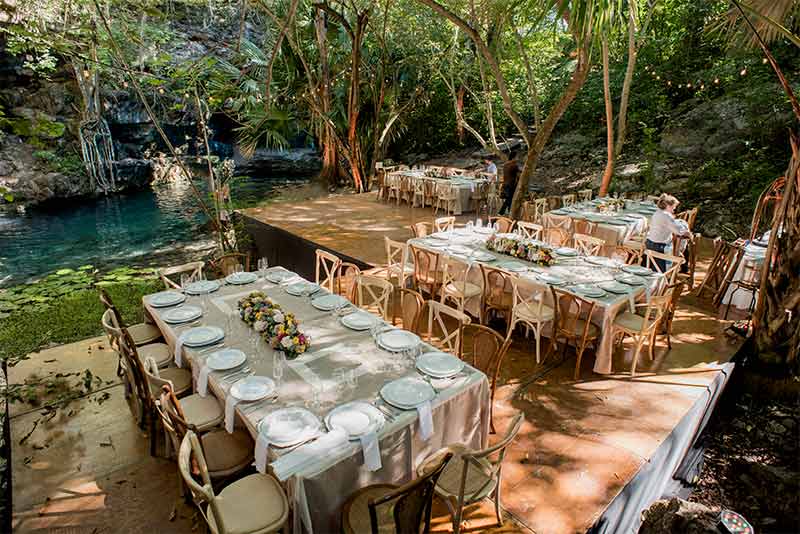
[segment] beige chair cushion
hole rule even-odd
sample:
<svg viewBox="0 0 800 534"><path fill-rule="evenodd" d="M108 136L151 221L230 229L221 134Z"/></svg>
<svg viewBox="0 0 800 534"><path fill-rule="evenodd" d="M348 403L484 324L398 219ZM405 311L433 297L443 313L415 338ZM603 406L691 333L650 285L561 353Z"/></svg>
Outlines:
<svg viewBox="0 0 800 534"><path fill-rule="evenodd" d="M375 484L364 488L353 494L344 506L342 522L343 529L346 534L372 534L368 503L372 499L378 499L398 487L390 484ZM395 534L395 528L393 515L394 501L376 507L379 534Z"/></svg>
<svg viewBox="0 0 800 534"><path fill-rule="evenodd" d="M445 293L449 295L458 297L469 298L480 295L482 291L480 287L474 284L468 282L456 281L447 284L444 288Z"/></svg>
<svg viewBox="0 0 800 534"><path fill-rule="evenodd" d="M582 337L583 333L585 327L586 321L582 319L580 319L575 322L573 333L576 336ZM600 330L598 326L590 322L588 330L587 339L594 339L598 338L600 334Z"/></svg>
<svg viewBox="0 0 800 534"><path fill-rule="evenodd" d="M248 433L238 429L230 434L223 429L206 432L201 437L202 446L209 473L213 476L225 476L246 467L253 458L254 442Z"/></svg>
<svg viewBox="0 0 800 534"><path fill-rule="evenodd" d="M154 324L146 323L139 323L128 327L128 330L134 342L137 346L147 344L160 339L162 335L159 329Z"/></svg>
<svg viewBox="0 0 800 534"><path fill-rule="evenodd" d="M159 368L167 367L173 360L173 355L168 345L164 343L151 343L137 347L137 351L143 362L148 358L152 358Z"/></svg>
<svg viewBox="0 0 800 534"><path fill-rule="evenodd" d="M634 332L639 332L642 330L644 322L644 317L630 312L624 312L617 315L614 321L614 325L624 328L626 330Z"/></svg>
<svg viewBox="0 0 800 534"><path fill-rule="evenodd" d="M218 425L224 420L224 409L218 400L212 395L203 397L198 394L194 394L183 398L180 402L187 422L197 427L197 431L203 431Z"/></svg>
<svg viewBox="0 0 800 534"><path fill-rule="evenodd" d="M286 496L276 479L269 475L253 474L236 481L224 488L216 497L217 504L227 532L232 533L249 533L277 531L287 520L289 508ZM218 532L214 515L209 505L207 510L209 526L214 533Z"/></svg>
<svg viewBox="0 0 800 534"><path fill-rule="evenodd" d="M546 322L552 320L555 315L554 309L543 304L540 311L537 305L522 302L517 305L514 311L520 318L534 322Z"/></svg>
<svg viewBox="0 0 800 534"><path fill-rule="evenodd" d="M164 380L168 380L172 383L175 394L178 395L191 390L192 384L192 376L191 371L181 368L170 367L159 370L159 377ZM158 391L153 393L158 396L162 392Z"/></svg>
<svg viewBox="0 0 800 534"><path fill-rule="evenodd" d="M478 468L471 461L468 468L464 494L467 502L480 500L489 495L496 486L496 482L489 473L492 465L485 459L477 459L483 469ZM464 462L459 454L450 460L439 477L436 486L436 492L444 497L458 497L463 474Z"/></svg>

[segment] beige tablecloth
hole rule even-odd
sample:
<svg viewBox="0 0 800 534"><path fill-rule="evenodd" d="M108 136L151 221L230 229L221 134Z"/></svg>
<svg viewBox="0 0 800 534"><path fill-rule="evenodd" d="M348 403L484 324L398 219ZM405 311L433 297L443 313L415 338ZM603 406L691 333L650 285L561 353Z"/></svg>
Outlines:
<svg viewBox="0 0 800 534"><path fill-rule="evenodd" d="M595 285L600 282L613 280L620 273L618 269L599 266L589 263L582 257L560 259L556 264L550 267L543 267L509 256L488 251L485 246L487 234L470 233L463 229L458 229L451 233L442 233L451 236L450 246L464 246L492 255L496 261L481 262L457 253L449 252L447 247L435 246L443 241L438 242L432 238L410 239L409 243L434 251L446 254L453 259L469 265L468 280L482 287L483 283L479 264L484 263L490 266L501 267L504 262L522 263L535 270L559 277L568 283L560 288L570 291L570 285L579 284ZM612 372L613 332L613 322L618 313L629 310L631 301L641 301L661 288L664 282L663 275L655 275L651 277L649 290L645 290L642 286L632 287L630 294L620 295L608 293L603 298L587 298L596 303L593 320L602 330L595 357L594 372L601 374L608 374ZM474 316L479 316L482 297L478 296L467 300L464 309ZM515 276L528 279L541 285L548 285L537 278L536 272L531 270L520 273L511 273ZM553 305L552 295L548 294L546 304Z"/></svg>
<svg viewBox="0 0 800 534"><path fill-rule="evenodd" d="M423 171L398 171L389 174L387 179L390 181L398 178L402 176L410 177L414 180L422 179L431 181L437 184L441 184L452 183L456 187L458 194L454 214L459 215L465 212L475 211L477 207L472 205L471 198L478 185L485 182L485 180L479 179L464 178L454 177L450 179L427 177Z"/></svg>
<svg viewBox="0 0 800 534"><path fill-rule="evenodd" d="M395 421L388 421L378 436L383 468L371 473L363 464L363 455L358 441L304 466L300 473L286 484L294 503L307 503L309 525L303 527L300 522L295 522L295 532L339 532L341 504L357 489L373 483L403 483L413 478L416 468L430 453L448 444L459 443L476 448L486 446L489 429L489 386L485 375L468 366L466 382L440 392L433 402L434 434L426 441L421 439L417 411L398 411ZM207 315L202 318L202 324L225 327L226 314L236 309L238 299L256 290L261 290L301 320L303 331L312 338L312 350L287 364L279 394L279 401L243 415L240 404L236 407L237 418L255 438L257 422L270 412L282 407L305 404L311 397L312 383L322 382L329 387L323 399L327 404L319 409L308 408L322 418L332 408L350 400L375 401L381 387L389 381L416 372L394 370L380 363L391 361L395 356L377 348L368 332L355 332L344 327L329 313L315 309L308 298L292 296L264 280L244 286L225 285L210 295ZM248 354L248 365L259 375L272 377L273 350L261 340L261 358L254 358L248 340L249 327L236 318L234 332L225 342L225 346L239 348ZM153 308L144 297L145 308L163 333L171 348L183 329L168 324L160 318L165 309ZM355 390L337 387L333 372L339 368L354 369L359 379ZM183 366L191 366L196 380L203 360L210 352L183 348ZM229 386L221 383L224 373L210 373L208 390L224 404ZM201 297L188 297L187 304L199 305ZM283 452L270 448L271 459Z"/></svg>

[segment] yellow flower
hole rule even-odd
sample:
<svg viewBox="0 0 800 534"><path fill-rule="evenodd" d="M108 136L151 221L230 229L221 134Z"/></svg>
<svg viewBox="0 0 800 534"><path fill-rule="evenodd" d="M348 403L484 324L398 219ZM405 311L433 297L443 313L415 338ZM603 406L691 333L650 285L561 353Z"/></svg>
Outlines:
<svg viewBox="0 0 800 534"><path fill-rule="evenodd" d="M295 345L299 344L299 339L296 335L292 340Z"/></svg>

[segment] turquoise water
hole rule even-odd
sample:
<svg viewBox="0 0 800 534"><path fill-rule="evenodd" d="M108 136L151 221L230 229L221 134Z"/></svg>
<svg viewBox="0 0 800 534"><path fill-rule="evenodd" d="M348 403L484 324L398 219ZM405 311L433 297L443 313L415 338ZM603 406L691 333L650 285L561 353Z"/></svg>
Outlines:
<svg viewBox="0 0 800 534"><path fill-rule="evenodd" d="M7 286L33 279L60 268L90 264L100 267L120 265L145 265L196 255L213 244L207 226L207 220L186 183L171 183L154 186L151 190L90 200L61 200L58 207L28 208L24 214L0 212L0 286ZM248 205L270 197L276 190L289 184L307 182L307 178L271 178L238 180L232 188L232 196L238 205Z"/></svg>

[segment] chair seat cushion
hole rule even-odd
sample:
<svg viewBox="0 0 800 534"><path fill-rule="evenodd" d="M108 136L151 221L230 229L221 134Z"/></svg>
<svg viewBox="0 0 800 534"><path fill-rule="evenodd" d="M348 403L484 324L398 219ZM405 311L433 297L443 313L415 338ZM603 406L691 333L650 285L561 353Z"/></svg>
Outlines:
<svg viewBox="0 0 800 534"><path fill-rule="evenodd" d="M372 499L378 499L398 487L391 484L375 484L363 488L352 495L344 505L342 523L345 534L372 534L368 503ZM394 534L395 530L393 515L393 502L376 507L379 533Z"/></svg>
<svg viewBox="0 0 800 534"><path fill-rule="evenodd" d="M150 343L159 339L162 337L161 331L154 324L146 323L138 323L128 327L128 330L134 342L137 346Z"/></svg>
<svg viewBox="0 0 800 534"><path fill-rule="evenodd" d="M253 440L247 432L237 429L231 435L223 429L206 432L200 437L208 470L212 476L225 476L245 467L249 464L253 457L254 444Z"/></svg>
<svg viewBox="0 0 800 534"><path fill-rule="evenodd" d="M159 377L164 380L168 380L172 383L174 394L179 395L190 390L192 386L192 375L190 370L173 367L168 367L159 370ZM160 391L154 392L156 396L160 395Z"/></svg>
<svg viewBox="0 0 800 534"><path fill-rule="evenodd" d="M444 288L445 293L452 296L468 298L474 297L480 295L482 292L480 287L472 283L460 281L456 281L447 284Z"/></svg>
<svg viewBox="0 0 800 534"><path fill-rule="evenodd" d="M554 309L543 304L540 310L538 305L523 302L518 304L514 310L518 317L535 322L544 322L552 320L555 315Z"/></svg>
<svg viewBox="0 0 800 534"><path fill-rule="evenodd" d="M595 324L590 322L588 327L587 338L589 340L598 338L600 334L600 328ZM579 319L575 321L573 332L572 331L573 335L578 336L582 336L586 323L586 321L582 319Z"/></svg>
<svg viewBox="0 0 800 534"><path fill-rule="evenodd" d="M137 347L137 351L143 362L148 358L152 358L159 368L167 367L173 360L173 355L168 345L164 343L151 343Z"/></svg>
<svg viewBox="0 0 800 534"><path fill-rule="evenodd" d="M481 469L470 462L468 468L464 494L467 501L472 502L482 499L489 495L496 486L496 482L489 473L492 465L485 459L478 459ZM463 473L464 463L460 455L455 455L444 468L436 484L436 492L444 497L458 496Z"/></svg>
<svg viewBox="0 0 800 534"><path fill-rule="evenodd" d="M640 332L644 325L644 317L634 313L628 312L624 312L617 315L614 320L614 325L618 326L630 331L636 332Z"/></svg>
<svg viewBox="0 0 800 534"><path fill-rule="evenodd" d="M224 488L217 496L217 504L227 533L248 533L277 531L279 527L285 523L288 516L289 509L287 499L277 480L273 476L258 474L253 474L236 481ZM218 532L215 517L209 505L207 510L209 526L214 533Z"/></svg>
<svg viewBox="0 0 800 534"><path fill-rule="evenodd" d="M186 421L196 426L198 431L202 431L216 426L222 422L224 418L224 413L223 408L218 400L212 395L208 395L204 398L198 394L194 394L181 399L181 406L185 414Z"/></svg>

